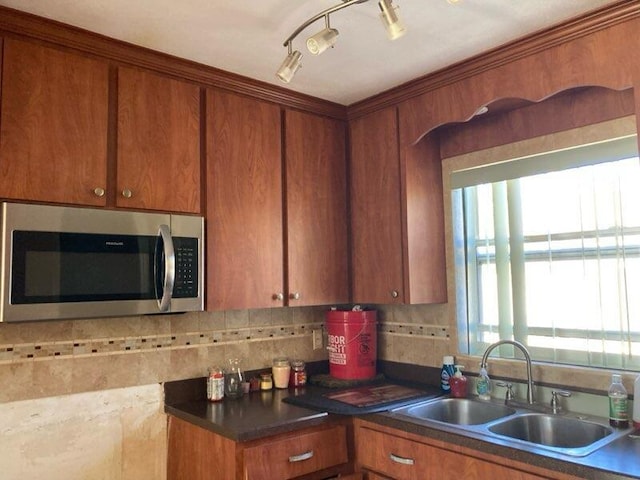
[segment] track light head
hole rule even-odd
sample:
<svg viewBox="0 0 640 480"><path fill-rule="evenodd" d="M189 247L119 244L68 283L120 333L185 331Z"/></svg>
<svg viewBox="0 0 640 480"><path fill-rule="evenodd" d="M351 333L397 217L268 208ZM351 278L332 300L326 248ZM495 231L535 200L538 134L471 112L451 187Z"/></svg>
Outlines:
<svg viewBox="0 0 640 480"><path fill-rule="evenodd" d="M314 55L319 55L336 43L339 32L335 29L327 27L307 39L307 50Z"/></svg>
<svg viewBox="0 0 640 480"><path fill-rule="evenodd" d="M398 15L398 6L394 6L392 0L380 0L378 4L381 10L380 17L387 32L387 35L390 40L396 40L406 33L405 27Z"/></svg>
<svg viewBox="0 0 640 480"><path fill-rule="evenodd" d="M285 83L289 83L293 78L298 69L301 68L302 64L301 60L303 55L297 50L295 51L291 51L291 46L289 43L289 52L287 56L281 65L276 74L279 79Z"/></svg>

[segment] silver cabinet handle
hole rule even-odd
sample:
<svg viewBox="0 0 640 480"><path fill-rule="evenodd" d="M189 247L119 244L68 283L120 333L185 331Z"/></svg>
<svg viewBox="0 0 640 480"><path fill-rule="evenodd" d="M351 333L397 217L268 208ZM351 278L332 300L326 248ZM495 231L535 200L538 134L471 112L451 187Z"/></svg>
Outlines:
<svg viewBox="0 0 640 480"><path fill-rule="evenodd" d="M307 460L313 457L314 453L312 449L310 451L297 455L290 456L289 458L289 462L292 463L303 461Z"/></svg>
<svg viewBox="0 0 640 480"><path fill-rule="evenodd" d="M165 267L163 287L162 297L158 301L159 311L165 312L169 310L175 279L175 252L169 226L165 225L160 225L159 229L159 233L163 241L164 251Z"/></svg>
<svg viewBox="0 0 640 480"><path fill-rule="evenodd" d="M390 452L389 457L393 462L405 465L414 465L414 459L410 458L406 458L404 457L398 456Z"/></svg>
<svg viewBox="0 0 640 480"><path fill-rule="evenodd" d="M301 296L300 293L296 292L290 294L289 298L293 300L299 300Z"/></svg>
<svg viewBox="0 0 640 480"><path fill-rule="evenodd" d="M273 300L277 300L280 301L284 300L284 294L280 292L273 294Z"/></svg>
<svg viewBox="0 0 640 480"><path fill-rule="evenodd" d="M96 187L93 191L94 194L98 197L102 197L105 195L105 191L104 189L100 187Z"/></svg>
<svg viewBox="0 0 640 480"><path fill-rule="evenodd" d="M122 192L122 196L126 198L131 198L132 196L132 191L129 189L124 189Z"/></svg>
<svg viewBox="0 0 640 480"><path fill-rule="evenodd" d="M394 298L398 298L399 294L400 293L396 290L392 290L394 291L391 291L391 297Z"/></svg>

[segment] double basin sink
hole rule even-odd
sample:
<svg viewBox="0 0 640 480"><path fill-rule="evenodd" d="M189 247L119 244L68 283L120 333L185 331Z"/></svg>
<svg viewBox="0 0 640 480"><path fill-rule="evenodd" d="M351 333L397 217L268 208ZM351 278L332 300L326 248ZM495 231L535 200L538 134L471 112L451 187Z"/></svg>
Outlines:
<svg viewBox="0 0 640 480"><path fill-rule="evenodd" d="M586 456L630 431L615 429L608 425L608 419L596 417L583 418L568 414L553 414L535 410L528 406L517 406L473 399L439 398L391 410L391 414L421 424L440 427L450 431L465 432L477 438L490 438L500 443L515 446L522 449L534 450L538 448L569 456Z"/></svg>

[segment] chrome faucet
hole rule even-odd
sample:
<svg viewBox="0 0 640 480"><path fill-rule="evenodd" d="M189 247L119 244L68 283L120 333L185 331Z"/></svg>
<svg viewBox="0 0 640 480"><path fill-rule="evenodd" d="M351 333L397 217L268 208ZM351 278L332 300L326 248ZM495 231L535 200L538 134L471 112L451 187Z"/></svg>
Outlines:
<svg viewBox="0 0 640 480"><path fill-rule="evenodd" d="M527 400L529 404L534 404L533 389L532 368L531 357L526 347L521 342L510 340L502 340L490 345L486 350L483 355L480 367L487 368L487 359L490 353L497 347L501 345L508 344L512 345L518 348L522 353L524 355L527 366Z"/></svg>

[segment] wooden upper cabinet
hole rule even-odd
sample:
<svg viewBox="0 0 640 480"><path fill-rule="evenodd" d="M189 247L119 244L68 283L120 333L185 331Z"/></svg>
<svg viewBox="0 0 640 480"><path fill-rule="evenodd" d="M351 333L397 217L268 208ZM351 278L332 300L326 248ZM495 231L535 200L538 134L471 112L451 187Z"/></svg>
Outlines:
<svg viewBox="0 0 640 480"><path fill-rule="evenodd" d="M0 197L14 199L102 206L107 202L103 193L107 188L108 66L106 62L6 37L3 48L2 91L0 123Z"/></svg>
<svg viewBox="0 0 640 480"><path fill-rule="evenodd" d="M353 301L385 304L400 303L404 302L401 188L396 109L392 107L354 120L350 124L351 160L351 209L352 237Z"/></svg>
<svg viewBox="0 0 640 480"><path fill-rule="evenodd" d="M289 306L343 303L349 302L348 263L347 176L345 144L345 126L343 122L307 113L287 110L285 116L286 196L287 202L287 262Z"/></svg>
<svg viewBox="0 0 640 480"><path fill-rule="evenodd" d="M404 149L399 148L398 125L395 106L351 121L351 195L353 250L353 301L361 303L442 303L447 301L443 193L439 142L435 134L427 135L415 145Z"/></svg>
<svg viewBox="0 0 640 480"><path fill-rule="evenodd" d="M207 90L207 135L206 139L207 171L207 308L217 310L274 307L283 305L284 294L283 277L282 151L281 146L281 110L277 105L215 90Z"/></svg>
<svg viewBox="0 0 640 480"><path fill-rule="evenodd" d="M196 85L137 69L121 67L118 71L117 144L117 179L116 206L121 207L192 213L201 212L200 113L200 88Z"/></svg>

